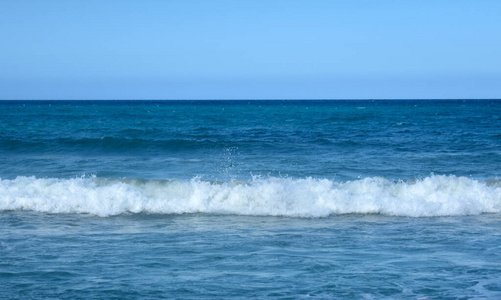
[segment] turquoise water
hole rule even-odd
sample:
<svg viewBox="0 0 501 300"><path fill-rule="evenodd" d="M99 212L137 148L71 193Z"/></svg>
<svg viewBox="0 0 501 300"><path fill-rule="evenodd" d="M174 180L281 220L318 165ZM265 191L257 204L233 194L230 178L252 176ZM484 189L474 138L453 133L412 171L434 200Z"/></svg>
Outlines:
<svg viewBox="0 0 501 300"><path fill-rule="evenodd" d="M2 298L280 298L368 298L493 299L501 297L501 101L239 101L72 101L0 101L0 278Z"/></svg>

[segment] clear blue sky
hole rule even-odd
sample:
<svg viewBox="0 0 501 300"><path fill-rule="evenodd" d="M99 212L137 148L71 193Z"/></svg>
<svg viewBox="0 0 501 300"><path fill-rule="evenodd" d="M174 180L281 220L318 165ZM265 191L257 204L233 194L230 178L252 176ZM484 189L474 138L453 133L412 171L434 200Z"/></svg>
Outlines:
<svg viewBox="0 0 501 300"><path fill-rule="evenodd" d="M2 0L0 4L0 99L287 99L434 98L501 98L501 1L497 0L427 0L418 1L358 0L261 1L257 0L201 1L111 1L99 0L44 1Z"/></svg>

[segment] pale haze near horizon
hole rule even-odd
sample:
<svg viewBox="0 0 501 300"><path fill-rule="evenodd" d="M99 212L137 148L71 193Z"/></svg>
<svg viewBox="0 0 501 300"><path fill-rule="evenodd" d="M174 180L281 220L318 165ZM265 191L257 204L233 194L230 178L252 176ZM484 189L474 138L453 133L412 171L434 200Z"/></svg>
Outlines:
<svg viewBox="0 0 501 300"><path fill-rule="evenodd" d="M440 99L501 98L501 1L24 1L0 2L0 99L318 99Z"/></svg>

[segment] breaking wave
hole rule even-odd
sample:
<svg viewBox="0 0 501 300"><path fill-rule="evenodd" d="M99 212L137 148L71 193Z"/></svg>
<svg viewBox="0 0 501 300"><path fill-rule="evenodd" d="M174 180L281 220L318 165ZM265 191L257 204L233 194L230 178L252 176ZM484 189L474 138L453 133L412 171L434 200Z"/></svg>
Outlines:
<svg viewBox="0 0 501 300"><path fill-rule="evenodd" d="M378 214L394 216L423 217L472 215L501 212L501 179L479 181L464 177L433 175L422 179L409 181L392 181L384 178L376 177L344 182L338 182L326 179L256 178L250 181L209 182L196 178L187 181L175 180L112 179L96 177L66 179L48 178L20 177L10 180L0 180L0 211L24 210L51 213L68 213L91 214L103 217L130 213L172 214L197 213L300 217L324 217L340 214Z"/></svg>

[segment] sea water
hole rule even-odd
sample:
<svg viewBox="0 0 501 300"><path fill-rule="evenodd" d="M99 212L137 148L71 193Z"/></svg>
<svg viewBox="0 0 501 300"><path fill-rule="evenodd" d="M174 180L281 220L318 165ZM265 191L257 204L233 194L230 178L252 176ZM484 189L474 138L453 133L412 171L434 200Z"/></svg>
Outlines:
<svg viewBox="0 0 501 300"><path fill-rule="evenodd" d="M390 101L5 101L0 104L0 298L142 299L171 298L209 299L240 298L465 299L501 299L501 100L465 101Z"/></svg>

